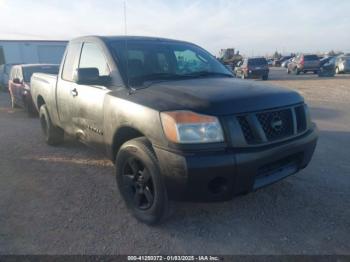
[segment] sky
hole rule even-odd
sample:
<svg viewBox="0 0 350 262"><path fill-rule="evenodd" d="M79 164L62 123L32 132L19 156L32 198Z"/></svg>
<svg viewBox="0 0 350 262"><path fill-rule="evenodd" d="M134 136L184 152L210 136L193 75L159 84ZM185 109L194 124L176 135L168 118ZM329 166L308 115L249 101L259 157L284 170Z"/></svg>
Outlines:
<svg viewBox="0 0 350 262"><path fill-rule="evenodd" d="M0 0L0 39L63 39L68 40L75 37L86 35L125 35L124 12L124 1L126 6L127 34L132 35L155 36L184 40L196 43L217 56L221 48L233 47L246 55L261 55L270 54L277 50L284 53L293 52L323 52L334 50L350 52L350 0L229 0L99 0Z"/></svg>

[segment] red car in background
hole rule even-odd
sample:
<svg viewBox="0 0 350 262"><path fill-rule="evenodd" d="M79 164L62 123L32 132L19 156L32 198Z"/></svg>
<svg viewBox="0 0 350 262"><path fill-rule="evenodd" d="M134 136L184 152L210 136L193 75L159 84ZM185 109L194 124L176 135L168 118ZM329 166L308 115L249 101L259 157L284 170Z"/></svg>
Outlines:
<svg viewBox="0 0 350 262"><path fill-rule="evenodd" d="M23 64L21 65L16 65L12 67L9 79L9 83L8 85L11 98L11 104L12 108L20 107L25 108L29 116L33 116L37 114L37 111L33 103L30 91L30 80L33 73L37 73L56 74L57 76L59 69L59 65L49 64Z"/></svg>

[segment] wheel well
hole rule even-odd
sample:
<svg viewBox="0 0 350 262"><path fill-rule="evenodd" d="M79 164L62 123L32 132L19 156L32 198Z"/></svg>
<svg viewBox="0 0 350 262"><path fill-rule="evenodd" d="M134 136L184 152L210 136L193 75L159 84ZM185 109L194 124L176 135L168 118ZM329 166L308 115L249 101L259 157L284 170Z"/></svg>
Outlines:
<svg viewBox="0 0 350 262"><path fill-rule="evenodd" d="M42 96L38 96L37 102L38 110L40 110L40 107L45 104L45 102Z"/></svg>
<svg viewBox="0 0 350 262"><path fill-rule="evenodd" d="M130 140L138 137L142 137L145 135L141 133L141 132L134 128L130 127L123 127L119 129L118 129L114 136L113 141L112 150L113 148L113 160L115 160L116 156L117 153L122 145L126 142Z"/></svg>

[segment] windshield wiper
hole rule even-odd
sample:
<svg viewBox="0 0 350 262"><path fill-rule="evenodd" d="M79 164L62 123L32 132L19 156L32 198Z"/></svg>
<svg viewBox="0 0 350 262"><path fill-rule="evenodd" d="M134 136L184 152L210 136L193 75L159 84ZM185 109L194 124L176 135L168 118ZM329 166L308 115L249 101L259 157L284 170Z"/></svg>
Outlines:
<svg viewBox="0 0 350 262"><path fill-rule="evenodd" d="M187 78L187 76L179 75L180 74L164 73L155 73L157 74L152 74L136 77L130 79L130 82L134 84L133 87L135 89L143 89L148 87L156 83L166 81L173 80L177 80ZM144 83L148 82L148 84L146 84Z"/></svg>
<svg viewBox="0 0 350 262"><path fill-rule="evenodd" d="M215 72L205 71L197 71L199 72L195 72L187 74L181 74L163 73L159 73L146 75L130 79L130 82L133 83L131 87L133 91L134 91L147 88L153 85L154 84L159 83L164 81L179 80L185 79L202 77L209 76L217 76L234 77L230 74L226 73ZM148 82L147 84L145 83Z"/></svg>
<svg viewBox="0 0 350 262"><path fill-rule="evenodd" d="M186 74L182 76L189 77L195 77L212 76L217 76L234 77L231 74L218 72L206 71L197 71L199 72L194 72L187 74Z"/></svg>
<svg viewBox="0 0 350 262"><path fill-rule="evenodd" d="M180 77L181 77L181 75L169 73L153 73L155 74L143 75L145 76L136 77L133 79L138 80L144 81L155 80L172 79L176 79Z"/></svg>

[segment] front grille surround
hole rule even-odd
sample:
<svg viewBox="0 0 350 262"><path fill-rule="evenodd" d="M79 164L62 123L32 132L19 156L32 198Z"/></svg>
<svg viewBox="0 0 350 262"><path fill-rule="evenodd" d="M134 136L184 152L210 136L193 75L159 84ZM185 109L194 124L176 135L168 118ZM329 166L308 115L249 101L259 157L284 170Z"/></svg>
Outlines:
<svg viewBox="0 0 350 262"><path fill-rule="evenodd" d="M254 143L255 139L255 135L254 135L249 123L246 117L247 116L238 116L237 118L241 128L246 141L249 143Z"/></svg>
<svg viewBox="0 0 350 262"><path fill-rule="evenodd" d="M304 106L297 106L299 107L295 107L295 111L297 122L297 131L300 132L304 131L306 128L307 121L306 118L306 114Z"/></svg>
<svg viewBox="0 0 350 262"><path fill-rule="evenodd" d="M307 118L305 106L303 103L298 105L252 113L236 116L237 121L246 143L249 146L262 145L280 141L297 136L307 131Z"/></svg>

